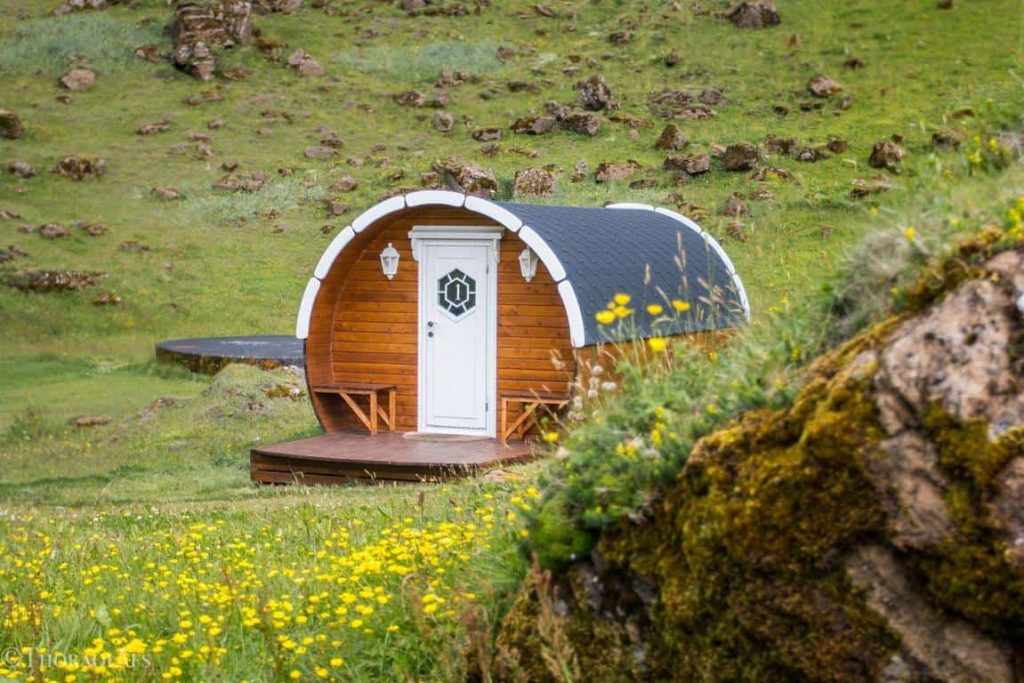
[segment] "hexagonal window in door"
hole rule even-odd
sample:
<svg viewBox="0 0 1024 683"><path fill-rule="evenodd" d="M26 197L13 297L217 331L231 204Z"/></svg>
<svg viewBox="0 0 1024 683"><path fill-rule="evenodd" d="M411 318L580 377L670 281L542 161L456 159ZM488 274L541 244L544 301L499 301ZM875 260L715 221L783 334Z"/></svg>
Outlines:
<svg viewBox="0 0 1024 683"><path fill-rule="evenodd" d="M475 280L458 269L454 269L438 280L438 304L441 309L456 319L470 312L476 305L476 285Z"/></svg>

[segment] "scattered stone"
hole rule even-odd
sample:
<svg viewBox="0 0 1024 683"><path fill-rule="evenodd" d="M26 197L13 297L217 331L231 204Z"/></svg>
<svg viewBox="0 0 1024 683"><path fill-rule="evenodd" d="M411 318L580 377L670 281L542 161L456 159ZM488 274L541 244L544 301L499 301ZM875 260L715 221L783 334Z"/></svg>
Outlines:
<svg viewBox="0 0 1024 683"><path fill-rule="evenodd" d="M569 179L573 182L580 182L586 179L589 174L589 165L584 159L574 164L573 168L573 172Z"/></svg>
<svg viewBox="0 0 1024 683"><path fill-rule="evenodd" d="M9 276L4 281L6 285L24 292L45 293L63 291L78 291L93 286L97 282L108 277L109 273L66 270L36 270L32 269L19 272Z"/></svg>
<svg viewBox="0 0 1024 683"><path fill-rule="evenodd" d="M771 190L761 187L756 189L747 195L747 198L754 201L770 201L774 199L774 195Z"/></svg>
<svg viewBox="0 0 1024 683"><path fill-rule="evenodd" d="M330 218L341 216L349 210L349 204L345 202L339 201L333 199L329 199L325 202L329 219Z"/></svg>
<svg viewBox="0 0 1024 683"><path fill-rule="evenodd" d="M548 101L545 105L545 111L550 115L556 118L557 122L563 120L570 112L570 108L555 101Z"/></svg>
<svg viewBox="0 0 1024 683"><path fill-rule="evenodd" d="M701 175L710 171L710 155L701 155L696 157L690 157L684 158L679 162L678 169L690 176Z"/></svg>
<svg viewBox="0 0 1024 683"><path fill-rule="evenodd" d="M75 155L70 155L61 159L57 164L55 168L55 172L62 176L78 181L81 181L89 177L96 177L101 176L105 172L106 166L105 161L98 157L87 157Z"/></svg>
<svg viewBox="0 0 1024 683"><path fill-rule="evenodd" d="M609 34L608 39L611 44L617 46L622 46L632 41L633 35L631 31L616 31Z"/></svg>
<svg viewBox="0 0 1024 683"><path fill-rule="evenodd" d="M76 417L73 421L73 426L80 428L86 428L106 425L113 421L112 416L106 415L87 415Z"/></svg>
<svg viewBox="0 0 1024 683"><path fill-rule="evenodd" d="M777 25L781 22L781 18L773 0L745 0L728 13L727 17L732 24L738 28L751 29L761 29Z"/></svg>
<svg viewBox="0 0 1024 683"><path fill-rule="evenodd" d="M98 294L92 299L91 304L99 306L119 306L122 302L122 297L114 292L106 291Z"/></svg>
<svg viewBox="0 0 1024 683"><path fill-rule="evenodd" d="M426 100L425 95L417 90L410 90L394 94L392 97L393 101L402 106L412 106L416 107L423 106Z"/></svg>
<svg viewBox="0 0 1024 683"><path fill-rule="evenodd" d="M696 106L686 107L677 112L674 117L689 120L701 120L716 117L718 113L713 109L705 105L694 105Z"/></svg>
<svg viewBox="0 0 1024 683"><path fill-rule="evenodd" d="M715 88L707 88L701 92L698 98L703 104L715 106L722 104L726 99L723 93L719 90Z"/></svg>
<svg viewBox="0 0 1024 683"><path fill-rule="evenodd" d="M91 237L98 237L107 234L108 230L106 226L101 224L83 221L75 223L75 228L81 230Z"/></svg>
<svg viewBox="0 0 1024 683"><path fill-rule="evenodd" d="M21 218L21 215L16 212L10 210L4 209L0 209L0 220L16 220Z"/></svg>
<svg viewBox="0 0 1024 683"><path fill-rule="evenodd" d="M759 160L759 155L758 148L752 144L744 142L730 145L727 147L723 156L723 165L726 171L743 171L753 169L757 164Z"/></svg>
<svg viewBox="0 0 1024 683"><path fill-rule="evenodd" d="M470 194L486 197L491 197L498 188L498 184L493 171L481 167L474 163L454 157L448 159L435 161L432 165L433 170L438 173L448 187Z"/></svg>
<svg viewBox="0 0 1024 683"><path fill-rule="evenodd" d="M644 178L630 182L629 188L633 190L649 190L657 187L660 183L657 178Z"/></svg>
<svg viewBox="0 0 1024 683"><path fill-rule="evenodd" d="M95 72L87 68L72 68L63 74L59 80L60 85L69 90L74 91L85 91L92 87L95 82L97 77Z"/></svg>
<svg viewBox="0 0 1024 683"><path fill-rule="evenodd" d="M181 198L182 194L177 188L171 187L154 187L151 191L152 194L158 198L165 200L176 200Z"/></svg>
<svg viewBox="0 0 1024 683"><path fill-rule="evenodd" d="M514 134L542 135L548 132L554 127L557 122L556 116L532 116L522 117L516 120L510 127Z"/></svg>
<svg viewBox="0 0 1024 683"><path fill-rule="evenodd" d="M893 136L892 139L879 142L874 145L869 160L869 165L874 168L883 168L896 169L905 157L905 152L900 144L902 139L898 136Z"/></svg>
<svg viewBox="0 0 1024 683"><path fill-rule="evenodd" d="M787 181L793 179L790 172L782 168L766 166L760 166L755 169L751 175L751 179L758 181L774 180L781 181ZM799 183L794 183L798 185Z"/></svg>
<svg viewBox="0 0 1024 683"><path fill-rule="evenodd" d="M520 80L513 80L506 84L509 91L513 93L527 92L535 94L540 92L540 88L534 84Z"/></svg>
<svg viewBox="0 0 1024 683"><path fill-rule="evenodd" d="M954 0L938 0L937 7L944 10L949 10L954 8L955 4Z"/></svg>
<svg viewBox="0 0 1024 683"><path fill-rule="evenodd" d="M850 193L850 198L856 200L862 199L871 195L883 193L891 190L893 186L886 178L877 178L871 181L866 181L862 179L855 179L851 181L852 187Z"/></svg>
<svg viewBox="0 0 1024 683"><path fill-rule="evenodd" d="M329 188L334 191L347 192L355 190L358 186L357 181L350 175L346 174L337 179Z"/></svg>
<svg viewBox="0 0 1024 683"><path fill-rule="evenodd" d="M251 76L253 72L251 70L247 69L241 65L237 65L222 72L222 77L231 81L238 81L243 80ZM302 74L306 76L311 74Z"/></svg>
<svg viewBox="0 0 1024 683"><path fill-rule="evenodd" d="M5 139L18 139L23 137L24 131L22 123L16 112L12 110L0 108L0 138Z"/></svg>
<svg viewBox="0 0 1024 683"><path fill-rule="evenodd" d="M38 234L45 239L59 239L69 236L70 232L66 227L58 223L49 223L39 227Z"/></svg>
<svg viewBox="0 0 1024 683"><path fill-rule="evenodd" d="M595 178L597 183L613 182L626 180L630 177L640 168L640 164L634 160L629 160L623 163L603 162L597 166Z"/></svg>
<svg viewBox="0 0 1024 683"><path fill-rule="evenodd" d="M772 154L778 154L791 155L797 152L800 147L801 141L795 137L782 138L774 134L770 133L765 137L764 144L766 151Z"/></svg>
<svg viewBox="0 0 1024 683"><path fill-rule="evenodd" d="M749 207L738 194L734 193L728 198L719 211L720 215L736 218L749 216L751 214Z"/></svg>
<svg viewBox="0 0 1024 683"><path fill-rule="evenodd" d="M121 252L137 254L150 251L150 247L135 240L123 240L118 248Z"/></svg>
<svg viewBox="0 0 1024 683"><path fill-rule="evenodd" d="M171 127L171 123L166 121L161 121L143 125L136 129L136 134L143 136L150 136L168 131Z"/></svg>
<svg viewBox="0 0 1024 683"><path fill-rule="evenodd" d="M590 136L595 136L598 132L603 122L601 118L595 114L587 112L573 112L562 119L561 126L565 129L580 134Z"/></svg>
<svg viewBox="0 0 1024 683"><path fill-rule="evenodd" d="M948 129L936 132L932 136L932 143L935 148L942 150L958 150L964 138L963 134L957 131Z"/></svg>
<svg viewBox="0 0 1024 683"><path fill-rule="evenodd" d="M515 175L513 193L513 197L534 196L549 196L555 193L556 181L554 174L547 169L536 167L517 171Z"/></svg>
<svg viewBox="0 0 1024 683"><path fill-rule="evenodd" d="M859 58L855 57L851 57L844 61L843 65L845 68L853 70L863 68L865 67L865 63Z"/></svg>
<svg viewBox="0 0 1024 683"><path fill-rule="evenodd" d="M731 238L741 242L746 242L748 238L745 227L740 221L735 221L729 223L726 227L726 235Z"/></svg>
<svg viewBox="0 0 1024 683"><path fill-rule="evenodd" d="M681 128L676 123L670 123L666 125L654 146L657 150L677 151L682 149L689 143Z"/></svg>
<svg viewBox="0 0 1024 683"><path fill-rule="evenodd" d="M154 63L161 63L166 61L168 55L164 53L161 45L157 43L147 43L137 47L132 51L135 58Z"/></svg>
<svg viewBox="0 0 1024 683"><path fill-rule="evenodd" d="M663 60L666 67L674 67L680 60L680 56L677 52L673 51L667 54Z"/></svg>
<svg viewBox="0 0 1024 683"><path fill-rule="evenodd" d="M800 150L795 156L796 161L803 162L815 162L831 158L822 147L807 147Z"/></svg>
<svg viewBox="0 0 1024 683"><path fill-rule="evenodd" d="M594 111L616 108L608 83L602 75L595 75L586 80L578 82L576 86L582 106L586 109Z"/></svg>
<svg viewBox="0 0 1024 683"><path fill-rule="evenodd" d="M843 90L843 86L839 82L828 76L821 75L814 78L809 82L808 87L809 92L814 96L820 98L828 98Z"/></svg>
<svg viewBox="0 0 1024 683"><path fill-rule="evenodd" d="M433 122L433 127L438 131L444 133L449 133L453 129L454 123L454 119L452 115L444 111L438 111L434 113Z"/></svg>
<svg viewBox="0 0 1024 683"><path fill-rule="evenodd" d="M313 58L302 49L297 49L290 55L286 61L286 66L296 71L302 76L318 77L324 75L324 70L320 63Z"/></svg>
<svg viewBox="0 0 1024 683"><path fill-rule="evenodd" d="M313 146L305 149L304 152L305 157L309 159L320 160L327 160L332 158L338 154L337 149L326 146Z"/></svg>
<svg viewBox="0 0 1024 683"><path fill-rule="evenodd" d="M15 161L8 164L8 172L18 178L25 179L30 178L36 175L36 171L33 166L26 162L19 161Z"/></svg>
<svg viewBox="0 0 1024 683"><path fill-rule="evenodd" d="M847 151L849 146L848 142L844 139L840 138L831 138L827 144L826 149L831 152L837 154L841 154Z"/></svg>
<svg viewBox="0 0 1024 683"><path fill-rule="evenodd" d="M222 129L225 125L225 121L219 118L209 121L207 124L207 128L211 130L217 130Z"/></svg>
<svg viewBox="0 0 1024 683"><path fill-rule="evenodd" d="M476 130L472 132L473 139L479 142L490 142L502 139L501 138L501 129L497 127L484 127Z"/></svg>

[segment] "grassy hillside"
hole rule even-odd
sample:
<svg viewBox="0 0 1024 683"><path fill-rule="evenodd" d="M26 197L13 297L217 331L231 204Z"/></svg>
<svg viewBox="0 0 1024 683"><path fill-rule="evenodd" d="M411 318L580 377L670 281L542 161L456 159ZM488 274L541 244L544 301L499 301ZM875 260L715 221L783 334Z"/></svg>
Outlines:
<svg viewBox="0 0 1024 683"><path fill-rule="evenodd" d="M164 30L173 12L160 0L53 18L56 0L0 0L0 107L18 111L26 137L0 141L0 210L20 217L0 220L0 249L14 245L28 254L0 264L3 279L23 269L65 268L111 274L83 292L28 294L0 285L0 557L0 600L22 620L0 637L0 647L46 645L80 652L101 635L109 651L140 637L163 671L175 656L185 678L212 676L214 658L200 646L229 648L229 679L311 676L337 656L345 660L333 677L457 677L465 662L449 634L484 631L501 608L504 592L522 572L520 519L539 466L518 468L503 481L400 489L256 490L247 483L248 444L314 433L317 425L306 402L268 396L276 385L296 381L289 373L230 368L215 379L194 377L151 361L154 341L180 336L290 332L304 283L331 236L388 190L417 187L434 160L457 155L494 170L508 199L516 170L551 165L559 180L553 197L526 200L587 205L626 200L681 208L721 240L744 280L757 320L786 302L821 301L851 246L880 227L899 237L909 226L928 239L926 225L947 225L949 216L975 217L1018 176L993 180L980 173L995 166L989 135L1017 124L1024 98L1018 70L1024 56L1024 18L1018 0L979 0L947 10L874 0L823 5L809 0L781 0L782 25L763 31L738 30L718 15L729 3L553 1L554 17L544 16L527 0L469 3L469 16L407 15L393 2L335 0L254 18L263 38L287 44L277 62L251 44L217 54L221 73L241 66L246 77L202 83L168 65L134 58L132 49L149 42L171 50ZM333 618L247 631L244 608L312 596L301 579L320 570L323 551L344 564L351 548L379 549L389 533L435 533L444 522L479 525L461 552L417 574L409 593L394 575L365 583L396 597L363 631ZM677 186L654 145L666 122L650 97L667 89L699 93L712 87L726 96L711 119L676 121L689 139L688 157L773 134L813 148L840 137L849 148L812 164L770 151L762 164L785 171L760 181L712 160L712 171ZM253 567L211 561L220 554L289 580L249 586L221 608L226 641L195 625L210 595L176 583L165 611L133 616L128 606L152 600L150 564L173 566L174 582L189 574L178 561L196 550L220 591ZM619 104L593 138L559 129L540 137L511 134L510 123L553 102L577 103L576 82L603 74ZM432 108L400 106L390 95L412 89L428 92L444 69L468 72L464 83L450 87L453 132L435 131ZM479 613L460 609L436 623L422 596L434 588L483 596ZM67 154L98 155L107 162L105 175L77 182L49 172ZM268 173L268 187L249 194L214 190L226 161L239 164L235 174ZM874 143L900 135L908 156L894 173L867 165ZM67 93L56 82L69 65L93 67L99 79L89 91ZM285 67L282 59L299 47L321 62L326 75L306 78ZM641 167L625 182L596 183L597 164L633 160ZM303 153L333 130L345 145L334 160L309 160ZM814 98L806 87L818 75L830 75L844 86L832 99ZM328 640L302 653L276 645L275 633L294 640L326 633ZM747 196L750 217L726 217L718 211L734 192ZM936 150L931 135L950 128L965 137L961 150ZM496 153L471 137L474 127L503 128ZM71 417L110 414L111 424L86 430L68 426ZM888 192L852 199L855 180L892 185ZM48 222L68 226L70 236L46 240L37 229ZM5 170L15 160L35 166L36 176L21 180ZM120 306L94 306L93 297L108 290L123 298ZM162 120L171 125L163 134L139 136L135 129ZM329 219L326 198L349 203L348 213ZM73 224L102 222L108 232L95 238ZM359 183L350 193L330 188L344 174ZM588 177L572 182L573 166L587 161ZM171 186L180 199L160 199L151 190ZM352 546L330 546L344 527ZM42 552L67 560L37 564ZM623 45L609 39L622 30L631 35ZM258 559L232 552L250 546Z"/></svg>

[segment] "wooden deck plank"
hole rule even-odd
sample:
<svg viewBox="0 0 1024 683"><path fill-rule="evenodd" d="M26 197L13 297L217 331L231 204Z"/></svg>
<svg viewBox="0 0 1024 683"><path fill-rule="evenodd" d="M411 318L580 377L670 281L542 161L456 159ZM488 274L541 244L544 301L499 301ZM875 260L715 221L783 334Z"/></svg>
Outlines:
<svg viewBox="0 0 1024 683"><path fill-rule="evenodd" d="M320 436L277 444L253 447L250 454L251 480L264 483L287 483L295 481L323 484L367 480L415 481L427 479L448 479L471 474L484 468L526 461L533 457L532 445L522 442L502 443L495 439L464 441L434 441L406 437L400 433L380 433L374 437L364 432L345 430L327 433Z"/></svg>

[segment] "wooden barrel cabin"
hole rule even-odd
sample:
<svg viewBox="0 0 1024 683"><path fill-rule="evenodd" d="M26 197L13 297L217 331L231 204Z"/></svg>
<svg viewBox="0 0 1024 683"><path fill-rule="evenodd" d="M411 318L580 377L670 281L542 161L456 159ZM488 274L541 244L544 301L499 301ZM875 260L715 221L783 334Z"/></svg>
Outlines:
<svg viewBox="0 0 1024 683"><path fill-rule="evenodd" d="M695 334L736 327L749 319L749 304L740 279L723 248L694 222L673 211L641 204L615 204L602 208L502 203L454 192L426 190L386 199L365 211L337 234L320 258L304 291L297 319L296 336L304 341L306 375L314 411L326 435L253 450L253 479L263 482L290 481L298 476L314 484L364 477L415 478L442 476L529 455L525 440L539 415L565 408L581 361L598 343ZM621 291L630 294L633 313L620 324L602 324L598 316ZM660 304L669 314L654 317L645 312L647 304Z"/></svg>

